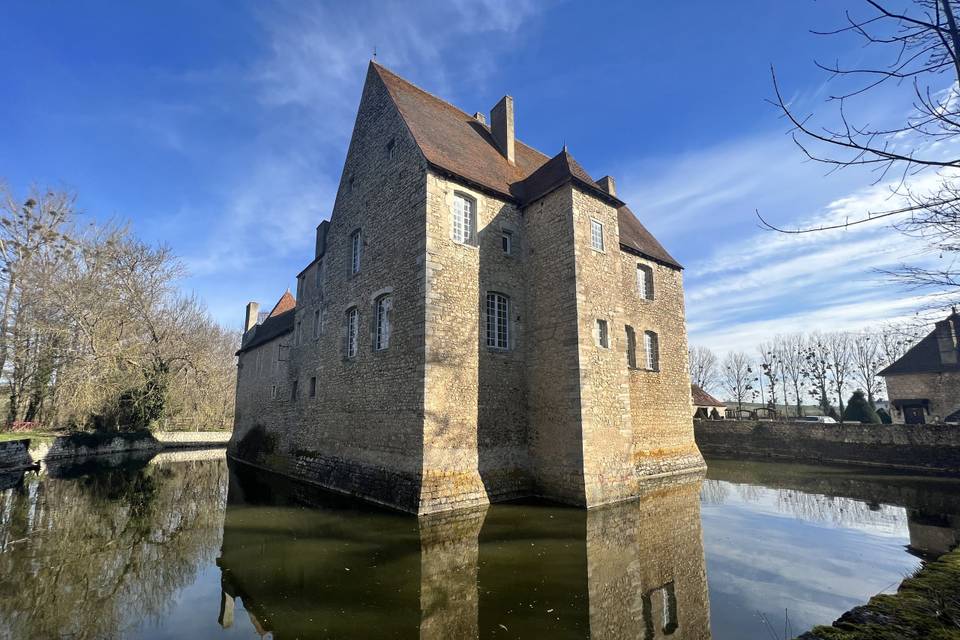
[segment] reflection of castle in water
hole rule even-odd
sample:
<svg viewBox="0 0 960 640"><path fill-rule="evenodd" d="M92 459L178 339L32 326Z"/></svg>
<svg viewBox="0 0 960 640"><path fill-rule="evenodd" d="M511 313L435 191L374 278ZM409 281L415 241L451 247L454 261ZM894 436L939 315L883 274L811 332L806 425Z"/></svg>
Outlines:
<svg viewBox="0 0 960 640"><path fill-rule="evenodd" d="M315 492L232 464L221 559L223 595L219 621L225 626L236 624L234 599L239 597L257 632L278 638L369 636L373 629L379 637L462 638L490 637L575 637L688 640L709 638L709 610L699 509L700 478L652 486L637 500L584 512L545 505L507 504L485 509L416 519L327 496L317 505Z"/></svg>

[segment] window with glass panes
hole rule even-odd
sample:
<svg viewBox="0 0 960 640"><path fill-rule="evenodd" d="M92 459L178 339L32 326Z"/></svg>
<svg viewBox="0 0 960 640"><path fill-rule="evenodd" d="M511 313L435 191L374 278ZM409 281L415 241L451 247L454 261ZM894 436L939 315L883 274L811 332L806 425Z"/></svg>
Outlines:
<svg viewBox="0 0 960 640"><path fill-rule="evenodd" d="M455 194L453 201L452 221L453 231L453 238L456 242L464 244L472 244L474 237L474 233L476 222L475 202L470 198L461 194Z"/></svg>
<svg viewBox="0 0 960 640"><path fill-rule="evenodd" d="M503 294L495 293L487 293L486 322L486 343L488 347L498 349L509 349L509 298Z"/></svg>

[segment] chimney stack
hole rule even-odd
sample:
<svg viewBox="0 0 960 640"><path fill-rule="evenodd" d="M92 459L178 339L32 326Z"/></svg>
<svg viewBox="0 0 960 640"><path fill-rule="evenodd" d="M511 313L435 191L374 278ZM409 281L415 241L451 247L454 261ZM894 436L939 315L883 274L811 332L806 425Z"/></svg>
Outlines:
<svg viewBox="0 0 960 640"><path fill-rule="evenodd" d="M325 253L327 232L329 228L329 220L324 220L316 227L315 260Z"/></svg>
<svg viewBox="0 0 960 640"><path fill-rule="evenodd" d="M616 197L616 192L615 183L614 179L610 176L606 176L595 182L602 190L606 192L610 195Z"/></svg>
<svg viewBox="0 0 960 640"><path fill-rule="evenodd" d="M250 301L246 306L245 323L244 332L247 332L257 324L259 309L259 303Z"/></svg>
<svg viewBox="0 0 960 640"><path fill-rule="evenodd" d="M936 323L935 327L935 331L941 363L944 364L956 365L958 361L957 327L955 325L952 317Z"/></svg>
<svg viewBox="0 0 960 640"><path fill-rule="evenodd" d="M502 153L511 164L515 164L515 143L514 110L513 98L508 95L503 97L491 111L490 115L491 121L491 132L495 142Z"/></svg>

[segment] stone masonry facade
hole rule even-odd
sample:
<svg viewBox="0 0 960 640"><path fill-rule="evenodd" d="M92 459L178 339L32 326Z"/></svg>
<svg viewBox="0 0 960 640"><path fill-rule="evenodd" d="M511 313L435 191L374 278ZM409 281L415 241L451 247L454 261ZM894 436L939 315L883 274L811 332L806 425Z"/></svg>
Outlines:
<svg viewBox="0 0 960 640"><path fill-rule="evenodd" d="M319 226L315 258L299 275L295 306L278 305L260 325L250 307L239 358L235 428L228 453L245 462L419 515L526 496L540 496L585 508L633 497L647 478L703 469L703 461L693 439L681 268L616 197L612 180L594 182L565 151L551 159L513 139L512 99L506 98L493 110L492 128L371 63L331 218Z"/></svg>

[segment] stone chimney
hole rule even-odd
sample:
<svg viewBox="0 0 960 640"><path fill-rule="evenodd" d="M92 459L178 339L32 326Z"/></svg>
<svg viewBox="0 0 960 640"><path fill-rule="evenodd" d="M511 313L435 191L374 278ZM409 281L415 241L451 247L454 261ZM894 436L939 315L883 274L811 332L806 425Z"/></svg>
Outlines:
<svg viewBox="0 0 960 640"><path fill-rule="evenodd" d="M512 96L504 96L491 111L490 115L491 121L491 132L495 142L502 153L511 164L515 164L515 138L514 115L514 105Z"/></svg>
<svg viewBox="0 0 960 640"><path fill-rule="evenodd" d="M257 324L259 311L259 303L251 301L246 305L246 309L244 331L248 331Z"/></svg>
<svg viewBox="0 0 960 640"><path fill-rule="evenodd" d="M958 340L957 331L958 327L956 326L954 316L936 323L935 328L935 333L937 341L940 358L942 364L955 365L958 363Z"/></svg>
<svg viewBox="0 0 960 640"><path fill-rule="evenodd" d="M325 253L327 232L329 228L329 221L325 220L318 225L316 229L315 259L318 258Z"/></svg>
<svg viewBox="0 0 960 640"><path fill-rule="evenodd" d="M606 176L595 182L602 190L606 192L610 195L616 197L616 192L615 183L614 179L610 176Z"/></svg>

